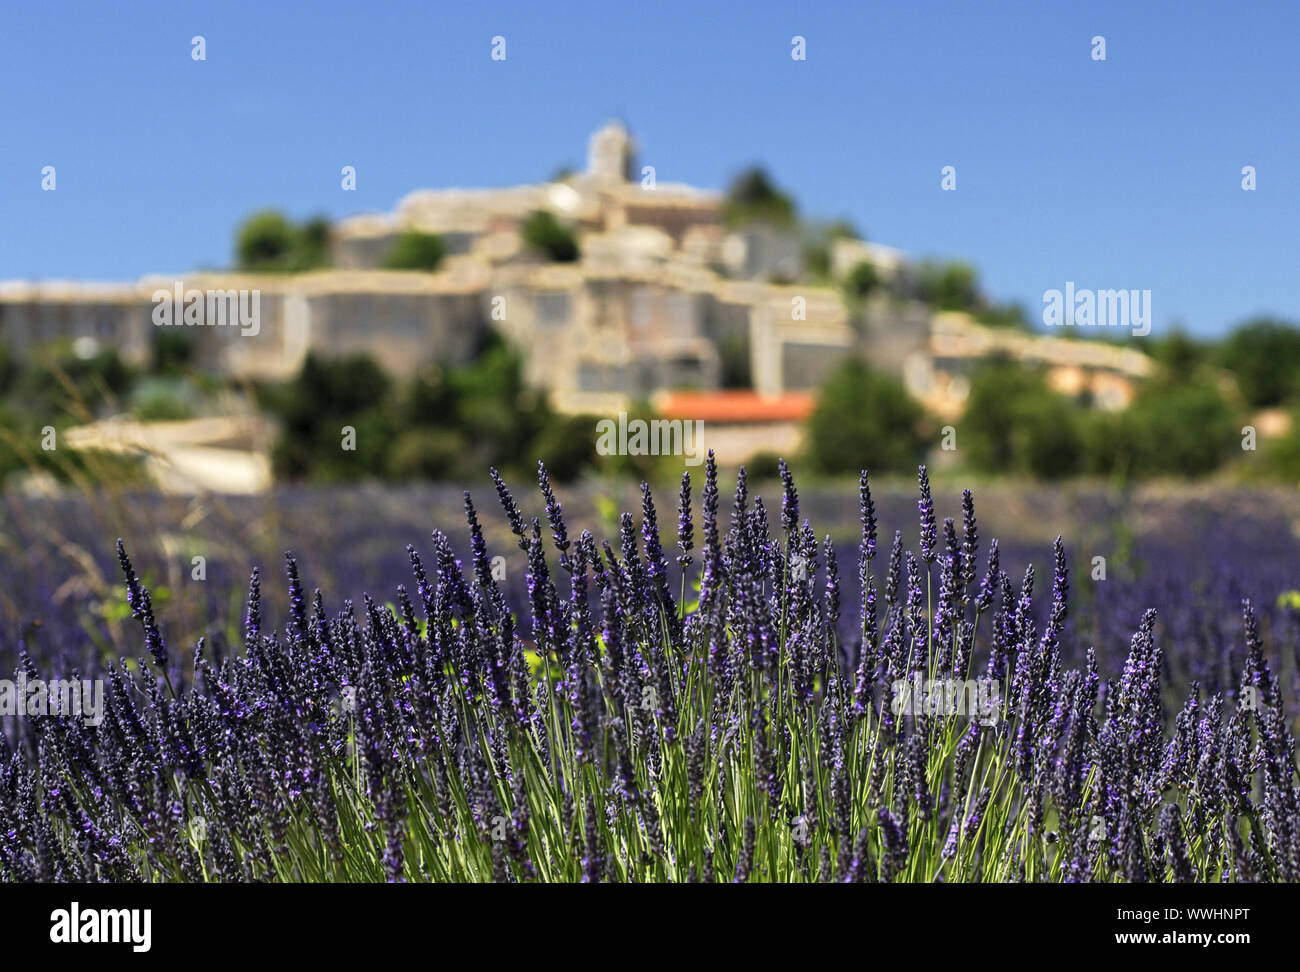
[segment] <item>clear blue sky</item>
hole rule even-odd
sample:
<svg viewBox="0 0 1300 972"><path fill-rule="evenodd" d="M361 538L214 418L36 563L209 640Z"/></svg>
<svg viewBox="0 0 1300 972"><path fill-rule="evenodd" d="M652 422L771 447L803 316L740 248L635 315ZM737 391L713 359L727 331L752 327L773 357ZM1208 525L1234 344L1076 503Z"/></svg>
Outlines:
<svg viewBox="0 0 1300 972"><path fill-rule="evenodd" d="M1156 333L1175 320L1208 335L1258 311L1300 318L1300 4L1206 2L774 3L335 2L96 2L0 5L0 277L114 280L229 263L233 227L251 209L276 205L297 216L387 209L415 187L507 185L546 178L561 164L582 164L587 134L610 117L625 118L661 179L721 189L737 168L761 161L812 217L848 217L872 239L915 254L969 259L994 298L1022 300L1037 316L1043 291L1073 280L1079 287L1151 289ZM358 192L341 191L339 169L358 167ZM940 168L957 166L958 191L940 191ZM1242 192L1240 169L1257 166L1258 191ZM1107 61L1090 60L1090 38L1105 35ZM57 191L39 189L44 165L57 166ZM507 38L507 61L490 60L490 38ZM190 38L206 37L207 61L190 60ZM794 34L807 37L807 61L789 57Z"/></svg>

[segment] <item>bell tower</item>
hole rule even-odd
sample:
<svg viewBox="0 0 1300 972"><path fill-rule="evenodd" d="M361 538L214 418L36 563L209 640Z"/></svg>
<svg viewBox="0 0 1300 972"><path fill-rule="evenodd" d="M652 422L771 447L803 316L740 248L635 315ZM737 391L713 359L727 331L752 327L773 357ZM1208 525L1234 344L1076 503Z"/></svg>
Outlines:
<svg viewBox="0 0 1300 972"><path fill-rule="evenodd" d="M616 121L607 124L594 133L589 139L588 152L587 174L597 182L606 184L624 182L631 178L633 167L634 144L625 127Z"/></svg>

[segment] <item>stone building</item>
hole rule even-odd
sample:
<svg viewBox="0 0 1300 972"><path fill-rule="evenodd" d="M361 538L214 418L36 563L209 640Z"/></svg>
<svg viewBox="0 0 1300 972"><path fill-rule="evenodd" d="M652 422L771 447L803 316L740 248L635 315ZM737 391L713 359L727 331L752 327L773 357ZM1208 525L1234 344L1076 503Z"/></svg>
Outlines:
<svg viewBox="0 0 1300 972"><path fill-rule="evenodd" d="M1017 330L981 326L966 313L950 312L934 315L926 352L913 358L904 378L910 392L938 415L955 417L963 411L973 369L982 362L1000 358L1042 368L1047 385L1064 394L1084 398L1103 410L1115 411L1128 406L1142 381L1153 372L1152 359L1140 351L1103 342L1031 335Z"/></svg>
<svg viewBox="0 0 1300 972"><path fill-rule="evenodd" d="M0 340L15 356L26 357L44 345L60 342L71 344L79 353L90 355L101 349L113 348L127 361L142 361L147 358L150 346L150 317L152 306L147 296L142 297L136 285L14 281L0 283Z"/></svg>
<svg viewBox="0 0 1300 972"><path fill-rule="evenodd" d="M498 189L414 191L391 212L354 215L331 228L332 269L293 275L191 274L180 280L150 277L129 284L0 283L0 339L21 355L52 341L71 341L80 353L112 347L129 360L143 362L150 353L159 299L192 293L220 311L225 295L257 294L257 326L220 326L205 313L202 324L174 324L193 336L197 364L221 375L274 380L294 375L308 351L329 355L368 353L394 375L408 375L426 362L459 363L471 360L493 328L520 350L527 382L547 391L554 406L564 411L610 413L676 390L675 407L709 408L706 397L713 392L730 425L742 426L747 409L769 425L810 408L810 394L846 355L861 354L874 367L902 377L915 394L939 410L959 409L968 365L995 352L1045 362L1057 386L1087 389L1101 404L1123 403L1142 372L1141 354L990 330L881 293L851 309L837 287L800 282L803 253L798 237L758 226L735 232L724 226L720 195L658 180L637 166L634 142L617 122L590 136L586 171L543 183ZM575 234L581 257L573 263L550 263L524 245L520 227L537 211L549 212ZM413 230L439 234L447 254L436 273L384 270L385 259L403 233ZM831 275L839 280L860 262L871 262L886 281L907 271L902 253L876 244L836 239L831 250ZM765 426L751 436L756 442L777 434Z"/></svg>
<svg viewBox="0 0 1300 972"><path fill-rule="evenodd" d="M468 361L491 326L498 329L521 350L529 381L548 391L559 409L584 410L647 399L664 388L707 390L749 381L765 395L812 386L854 342L845 311L833 289L775 285L764 277L781 276L772 261L795 254L788 240L770 241L761 230L735 234L723 228L719 195L656 180L636 169L634 142L616 122L590 136L587 170L557 181L501 189L417 191L403 198L392 213L364 214L342 220L332 230L333 269L296 275L194 274L179 280L149 277L124 285L19 283L0 287L0 336L19 352L55 339L77 340L82 350L108 346L139 362L149 355L156 294L257 293L257 327L188 326L199 365L232 376L272 379L294 374L309 349L325 354L369 353L392 373L408 374L423 363ZM526 248L519 233L523 221L536 211L548 211L576 234L582 257L572 264L549 263ZM448 256L436 273L383 270L384 260L403 232L413 230L441 235ZM794 314L795 297L807 304L806 313Z"/></svg>

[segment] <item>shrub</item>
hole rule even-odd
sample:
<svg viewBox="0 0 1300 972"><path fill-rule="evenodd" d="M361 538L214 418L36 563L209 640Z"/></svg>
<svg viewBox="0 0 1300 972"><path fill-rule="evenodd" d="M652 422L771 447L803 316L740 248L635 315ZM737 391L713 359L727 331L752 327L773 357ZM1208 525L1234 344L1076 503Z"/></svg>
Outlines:
<svg viewBox="0 0 1300 972"><path fill-rule="evenodd" d="M133 390L132 413L142 421L172 421L192 418L196 412L190 391L182 381L154 379L140 384Z"/></svg>
<svg viewBox="0 0 1300 972"><path fill-rule="evenodd" d="M1076 406L1047 387L1039 373L1008 362L989 364L975 373L966 406L958 427L958 452L972 468L995 474L1027 473L1040 478L1060 478L1079 471L1082 458L1083 430Z"/></svg>
<svg viewBox="0 0 1300 972"><path fill-rule="evenodd" d="M1236 375L1243 396L1248 404L1257 407L1273 406L1294 397L1300 389L1300 330L1289 323L1258 317L1235 329L1225 342L1222 351L1222 363Z"/></svg>
<svg viewBox="0 0 1300 972"><path fill-rule="evenodd" d="M264 390L263 403L280 417L282 428L272 453L272 466L277 477L289 479L309 478L327 481L349 480L381 475L386 467L394 423L390 409L392 388L391 380L374 360L366 355L332 358L309 353L298 376L282 388ZM343 429L349 425L356 431L355 450L343 450Z"/></svg>
<svg viewBox="0 0 1300 972"><path fill-rule="evenodd" d="M383 262L386 269L415 270L430 272L436 271L444 258L445 248L441 236L412 230L402 233Z"/></svg>
<svg viewBox="0 0 1300 972"><path fill-rule="evenodd" d="M543 254L550 260L556 262L576 262L580 254L576 239L572 231L559 222L553 214L547 211L535 211L525 221L520 232L524 243L532 249Z"/></svg>
<svg viewBox="0 0 1300 972"><path fill-rule="evenodd" d="M185 371L193 361L195 341L192 331L188 328L163 327L153 329L151 344L151 370L156 374L176 374Z"/></svg>
<svg viewBox="0 0 1300 972"><path fill-rule="evenodd" d="M953 311L976 310L980 304L977 273L972 266L959 262L938 263L928 261L921 264L918 271L918 284L921 298L940 310Z"/></svg>
<svg viewBox="0 0 1300 972"><path fill-rule="evenodd" d="M1116 416L1097 416L1097 431L1090 437L1092 465L1097 472L1138 478L1161 475L1193 477L1211 473L1240 448L1240 420L1211 384L1188 384L1169 386L1154 383L1144 388L1128 409Z"/></svg>
<svg viewBox="0 0 1300 972"><path fill-rule="evenodd" d="M596 417L589 415L555 415L546 420L534 442L533 451L546 466L555 481L564 482L575 480L582 474L593 470L596 464L595 435Z"/></svg>
<svg viewBox="0 0 1300 972"><path fill-rule="evenodd" d="M767 451L760 451L750 456L745 465L749 479L754 482L777 480L780 473L780 458L775 452Z"/></svg>
<svg viewBox="0 0 1300 972"><path fill-rule="evenodd" d="M1017 303L1003 303L979 310L976 316L978 321L985 326L1001 328L1011 328L1023 330L1033 330L1023 306Z"/></svg>
<svg viewBox="0 0 1300 972"><path fill-rule="evenodd" d="M764 169L752 166L735 177L730 185L723 204L723 215L726 222L733 226L751 222L764 222L779 226L789 226L794 223L796 208L790 196L778 190Z"/></svg>
<svg viewBox="0 0 1300 972"><path fill-rule="evenodd" d="M924 412L896 380L872 371L857 358L849 358L825 383L818 392L817 404L806 426L806 451L808 461L815 470L830 474L854 473L864 466L883 472L901 471L912 467L924 453L925 445L918 428Z"/></svg>
<svg viewBox="0 0 1300 972"><path fill-rule="evenodd" d="M1300 484L1300 409L1293 409L1289 417L1290 427L1286 434L1261 445L1261 452L1265 474L1283 479L1293 484Z"/></svg>
<svg viewBox="0 0 1300 972"><path fill-rule="evenodd" d="M81 357L62 346L58 346L27 362L14 379L11 400L31 414L44 417L40 425L50 420L56 425L70 417L87 421L105 405L111 405L128 390L135 377L134 372L113 349L103 350L89 357Z"/></svg>
<svg viewBox="0 0 1300 972"><path fill-rule="evenodd" d="M467 466L463 436L456 431L422 426L408 429L397 435L387 462L387 471L390 478L401 480L442 480L455 478L461 475Z"/></svg>
<svg viewBox="0 0 1300 972"><path fill-rule="evenodd" d="M328 219L322 216L314 216L305 221L298 229L295 240L296 250L294 257L294 268L298 270L307 270L328 266L330 262L331 225Z"/></svg>
<svg viewBox="0 0 1300 972"><path fill-rule="evenodd" d="M13 387L16 379L21 369L19 364L8 345L0 340L0 398L8 394Z"/></svg>
<svg viewBox="0 0 1300 972"><path fill-rule="evenodd" d="M593 462L595 441L590 420L552 414L542 393L525 385L519 356L498 336L491 337L475 362L448 368L426 367L405 383L395 382L368 356L333 358L309 355L298 376L284 385L261 388L261 404L280 419L281 430L273 451L273 468L278 478L329 481L388 476L397 479L456 480L488 466L516 471L526 455L540 454L554 461L557 481L577 475ZM341 450L341 428L349 424L356 429L356 452Z"/></svg>
<svg viewBox="0 0 1300 972"><path fill-rule="evenodd" d="M295 229L283 213L271 209L255 213L247 218L237 231L236 249L238 266L242 269L252 271L281 271L289 268L295 240Z"/></svg>
<svg viewBox="0 0 1300 972"><path fill-rule="evenodd" d="M720 383L723 388L750 388L752 384L751 361L751 347L748 335L727 334L716 343L720 366Z"/></svg>
<svg viewBox="0 0 1300 972"><path fill-rule="evenodd" d="M1168 378L1185 380L1190 375L1199 370L1209 360L1210 350L1205 344L1193 338L1181 329L1176 329L1167 334L1157 337L1148 337L1142 345L1149 355L1162 366L1165 374Z"/></svg>
<svg viewBox="0 0 1300 972"><path fill-rule="evenodd" d="M845 288L851 297L857 299L864 299L879 286L880 282L879 276L874 265L867 262L859 262L850 271L845 280Z"/></svg>
<svg viewBox="0 0 1300 972"><path fill-rule="evenodd" d="M251 214L236 230L236 260L238 268L245 271L274 273L299 272L327 265L329 261L330 223L323 217L313 217L300 226L296 225L278 210L262 210Z"/></svg>
<svg viewBox="0 0 1300 972"><path fill-rule="evenodd" d="M813 230L812 237L805 247L804 263L809 275L815 279L828 280L832 275L831 251L833 242L838 239L852 239L859 240L863 238L857 229L846 220L838 220L826 225L817 227Z"/></svg>

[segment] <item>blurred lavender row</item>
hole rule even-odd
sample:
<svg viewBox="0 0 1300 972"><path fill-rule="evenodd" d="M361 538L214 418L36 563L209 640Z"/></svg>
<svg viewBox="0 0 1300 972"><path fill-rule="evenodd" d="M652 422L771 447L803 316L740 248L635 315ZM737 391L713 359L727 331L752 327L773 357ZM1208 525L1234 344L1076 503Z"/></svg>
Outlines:
<svg viewBox="0 0 1300 972"><path fill-rule="evenodd" d="M0 502L0 667L12 672L21 648L49 675L100 671L107 660L139 654L138 633L122 624L127 614L113 540L122 536L153 599L158 622L173 646L205 638L217 653L240 635L250 570L262 567L268 628L284 623L276 613L285 602L284 551L293 551L309 590L318 587L335 599L391 601L410 577L405 544L427 551L431 530L443 529L463 560L463 493L452 486L285 487L259 497L193 498L139 492L97 497L6 495ZM999 538L1003 569L1016 578L1030 562L1040 571L1050 569L1054 537L1064 535L1075 595L1064 643L1077 651L1093 645L1103 672L1118 672L1145 609L1158 609L1166 649L1166 684L1181 690L1193 679L1209 692L1234 689L1226 652L1240 633L1241 599L1254 602L1285 687L1296 690L1300 645L1300 596L1287 596L1300 587L1300 496L1289 490L1146 489L1128 495L1089 486L1049 490L987 484L979 487L981 533ZM591 482L559 490L571 531L617 535L616 511L640 505L636 485ZM800 515L831 536L842 564L855 562L859 525L853 494L841 486L810 484L800 488ZM475 492L490 556L504 557L503 589L514 610L526 609L525 559L494 503L490 485ZM900 481L872 486L880 522L905 525L904 543L917 544L915 484ZM961 491L935 486L935 504L941 515L961 515ZM781 483L769 481L755 488L772 510L780 507ZM840 576L848 604L859 598L854 570ZM843 644L854 645L854 611L844 612ZM540 501L524 517L546 515Z"/></svg>

